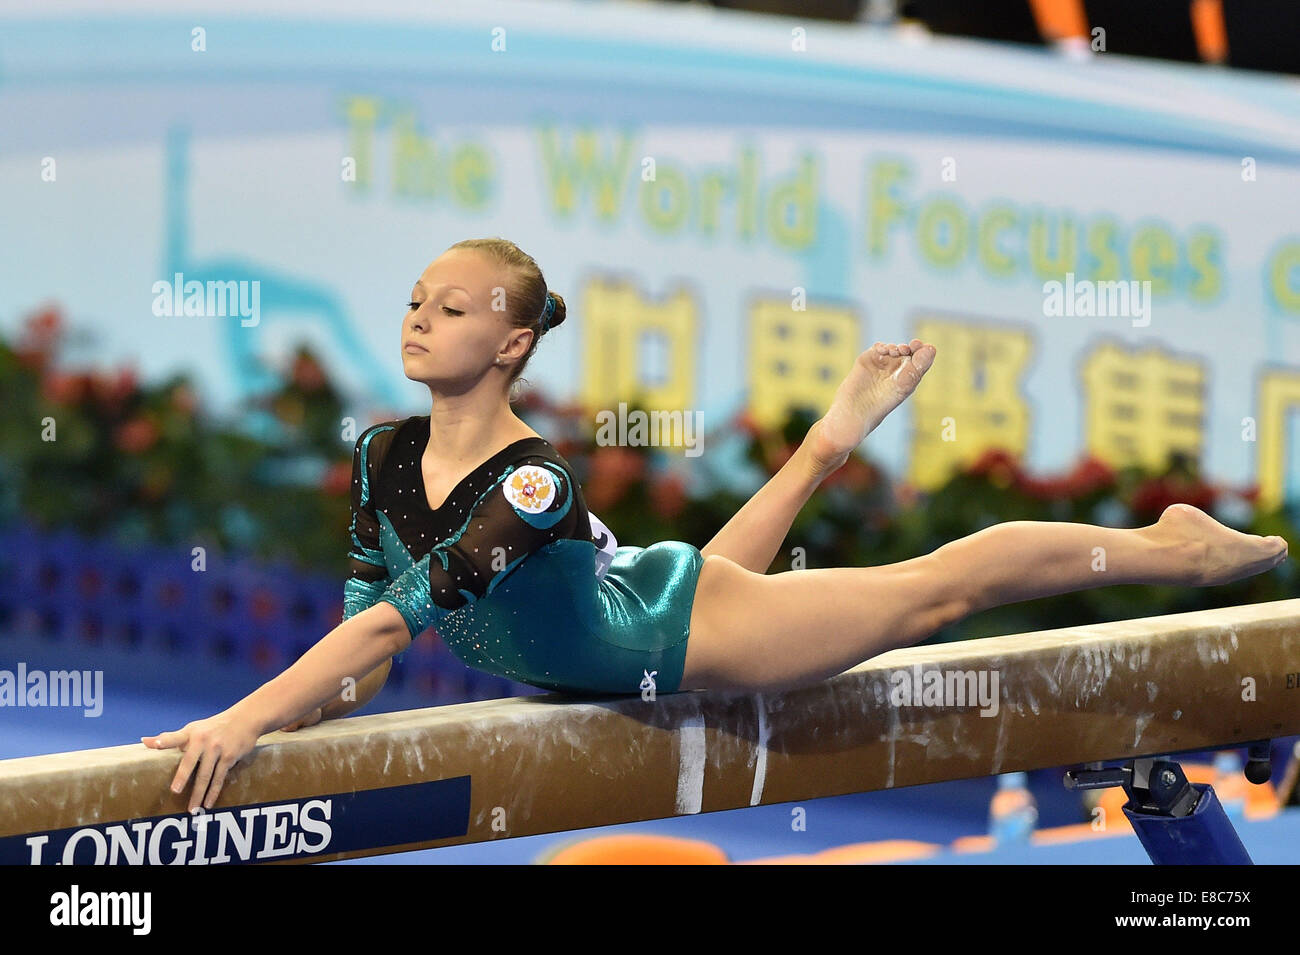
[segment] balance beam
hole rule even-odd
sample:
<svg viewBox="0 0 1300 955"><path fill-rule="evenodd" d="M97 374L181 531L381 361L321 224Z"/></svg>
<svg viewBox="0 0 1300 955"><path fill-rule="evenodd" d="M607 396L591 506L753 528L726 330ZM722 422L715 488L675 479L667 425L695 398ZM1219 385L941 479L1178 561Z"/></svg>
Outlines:
<svg viewBox="0 0 1300 955"><path fill-rule="evenodd" d="M181 754L132 745L0 761L0 863L209 863L322 861L563 831L1044 768L1237 745L1300 733L1300 598L890 651L813 687L758 693L712 691L581 701L556 695L488 701L334 720L292 733L269 733L227 779L216 807L195 817L168 787Z"/></svg>

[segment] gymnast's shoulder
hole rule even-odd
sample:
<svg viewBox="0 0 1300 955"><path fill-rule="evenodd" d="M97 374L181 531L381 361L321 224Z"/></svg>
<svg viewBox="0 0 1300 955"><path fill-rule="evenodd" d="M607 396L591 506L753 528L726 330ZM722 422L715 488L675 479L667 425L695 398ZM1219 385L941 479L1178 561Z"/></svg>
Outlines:
<svg viewBox="0 0 1300 955"><path fill-rule="evenodd" d="M576 470L552 444L543 437L536 437L518 442L505 462L513 471L511 484L526 484L530 481L538 481L543 489L554 488L552 500L561 503L575 495L581 499L581 483Z"/></svg>
<svg viewBox="0 0 1300 955"><path fill-rule="evenodd" d="M354 455L365 456L373 461L382 458L397 436L411 430L412 426L417 424L423 419L418 416L390 419L374 423L365 428L357 437L354 444Z"/></svg>

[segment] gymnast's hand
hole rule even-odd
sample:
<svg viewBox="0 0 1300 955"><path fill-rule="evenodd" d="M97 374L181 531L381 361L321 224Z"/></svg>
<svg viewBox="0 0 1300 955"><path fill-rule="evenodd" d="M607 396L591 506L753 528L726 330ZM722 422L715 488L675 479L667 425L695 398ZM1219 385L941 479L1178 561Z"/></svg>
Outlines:
<svg viewBox="0 0 1300 955"><path fill-rule="evenodd" d="M283 732L291 732L301 728L309 727L315 725L321 721L323 717L323 708L317 707L313 711L298 719L293 721L282 728Z"/></svg>
<svg viewBox="0 0 1300 955"><path fill-rule="evenodd" d="M171 785L173 793L181 793L193 772L195 780L189 808L191 812L200 807L212 808L223 785L229 770L242 758L254 749L258 737L255 729L228 711L209 718L189 723L179 730L141 739L146 746L156 749L179 747L184 753Z"/></svg>

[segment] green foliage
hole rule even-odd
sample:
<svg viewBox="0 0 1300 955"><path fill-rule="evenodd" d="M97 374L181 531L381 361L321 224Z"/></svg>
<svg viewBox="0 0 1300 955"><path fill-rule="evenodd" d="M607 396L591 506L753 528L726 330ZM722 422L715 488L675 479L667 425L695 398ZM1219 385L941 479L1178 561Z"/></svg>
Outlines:
<svg viewBox="0 0 1300 955"><path fill-rule="evenodd" d="M202 414L193 384L183 375L153 385L140 385L129 368L112 373L58 368L57 357L63 334L58 313L51 310L32 316L18 345L0 342L0 376L9 424L0 434L0 469L7 493L0 497L0 520L25 519L43 528L67 527L123 543L200 544L215 550L284 559L294 564L343 574L346 570L347 504L352 446L341 435L342 403L308 349L301 348L276 391L245 407L233 422L219 422Z"/></svg>
<svg viewBox="0 0 1300 955"><path fill-rule="evenodd" d="M352 443L342 434L343 402L308 347L302 346L276 388L223 422L204 416L194 387L185 376L142 386L131 372L66 371L57 366L63 326L56 310L32 315L17 345L0 342L0 381L9 425L0 432L0 522L23 517L47 528L64 527L126 543L181 544L268 558L343 577L346 571ZM888 478L880 467L858 454L827 479L797 517L769 572L790 571L797 547L805 567L884 565L913 558L997 522L1033 520L1136 526L1152 523L1167 504L1184 500L1245 531L1295 540L1295 522L1286 510L1260 514L1250 504L1254 492L1233 495L1202 482L1194 462L1175 455L1159 475L1111 468L1085 455L1067 475L1047 479L1028 474L1012 454L993 448L927 494ZM568 459L581 479L588 505L628 545L678 538L703 547L745 502L749 494L726 486L696 488L671 467L680 450L596 445L592 415L579 405L555 405L531 391L516 409ZM1294 564L1289 561L1270 573L1218 588L1111 586L988 610L947 630L936 639L958 639L1295 597ZM750 493L788 459L815 418L798 410L777 431L764 431L743 413L714 441L739 440L743 458L758 477ZM358 432L372 420L356 414ZM56 440L44 440L52 422Z"/></svg>

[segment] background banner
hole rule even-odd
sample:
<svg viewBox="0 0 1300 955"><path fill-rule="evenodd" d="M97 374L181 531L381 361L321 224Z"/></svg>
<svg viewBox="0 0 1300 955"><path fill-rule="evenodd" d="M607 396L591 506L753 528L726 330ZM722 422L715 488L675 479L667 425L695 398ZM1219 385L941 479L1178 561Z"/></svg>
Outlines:
<svg viewBox="0 0 1300 955"><path fill-rule="evenodd" d="M70 357L87 363L134 363L142 379L193 373L209 406L231 413L307 340L362 417L428 412L427 393L402 375L398 334L411 286L427 263L460 238L502 234L533 255L570 308L567 325L544 342L526 377L552 396L618 415L620 402L678 413L710 433L745 408L761 423L777 423L796 404L823 410L856 353L876 341L932 340L939 358L918 393L869 440L871 455L919 488L941 485L951 468L998 444L1040 469L1064 469L1086 451L1112 464L1161 465L1172 450L1193 456L1212 480L1260 488L1265 505L1296 489L1300 366L1300 83L1106 56L1074 64L1033 51L936 39L917 46L861 29L672 8L532 3L318 5L310 20L262 1L193 13L150 2L108 17L79 5L0 17L0 204L11 253L0 259L0 332L11 335L32 310L57 302L81 334Z"/></svg>

